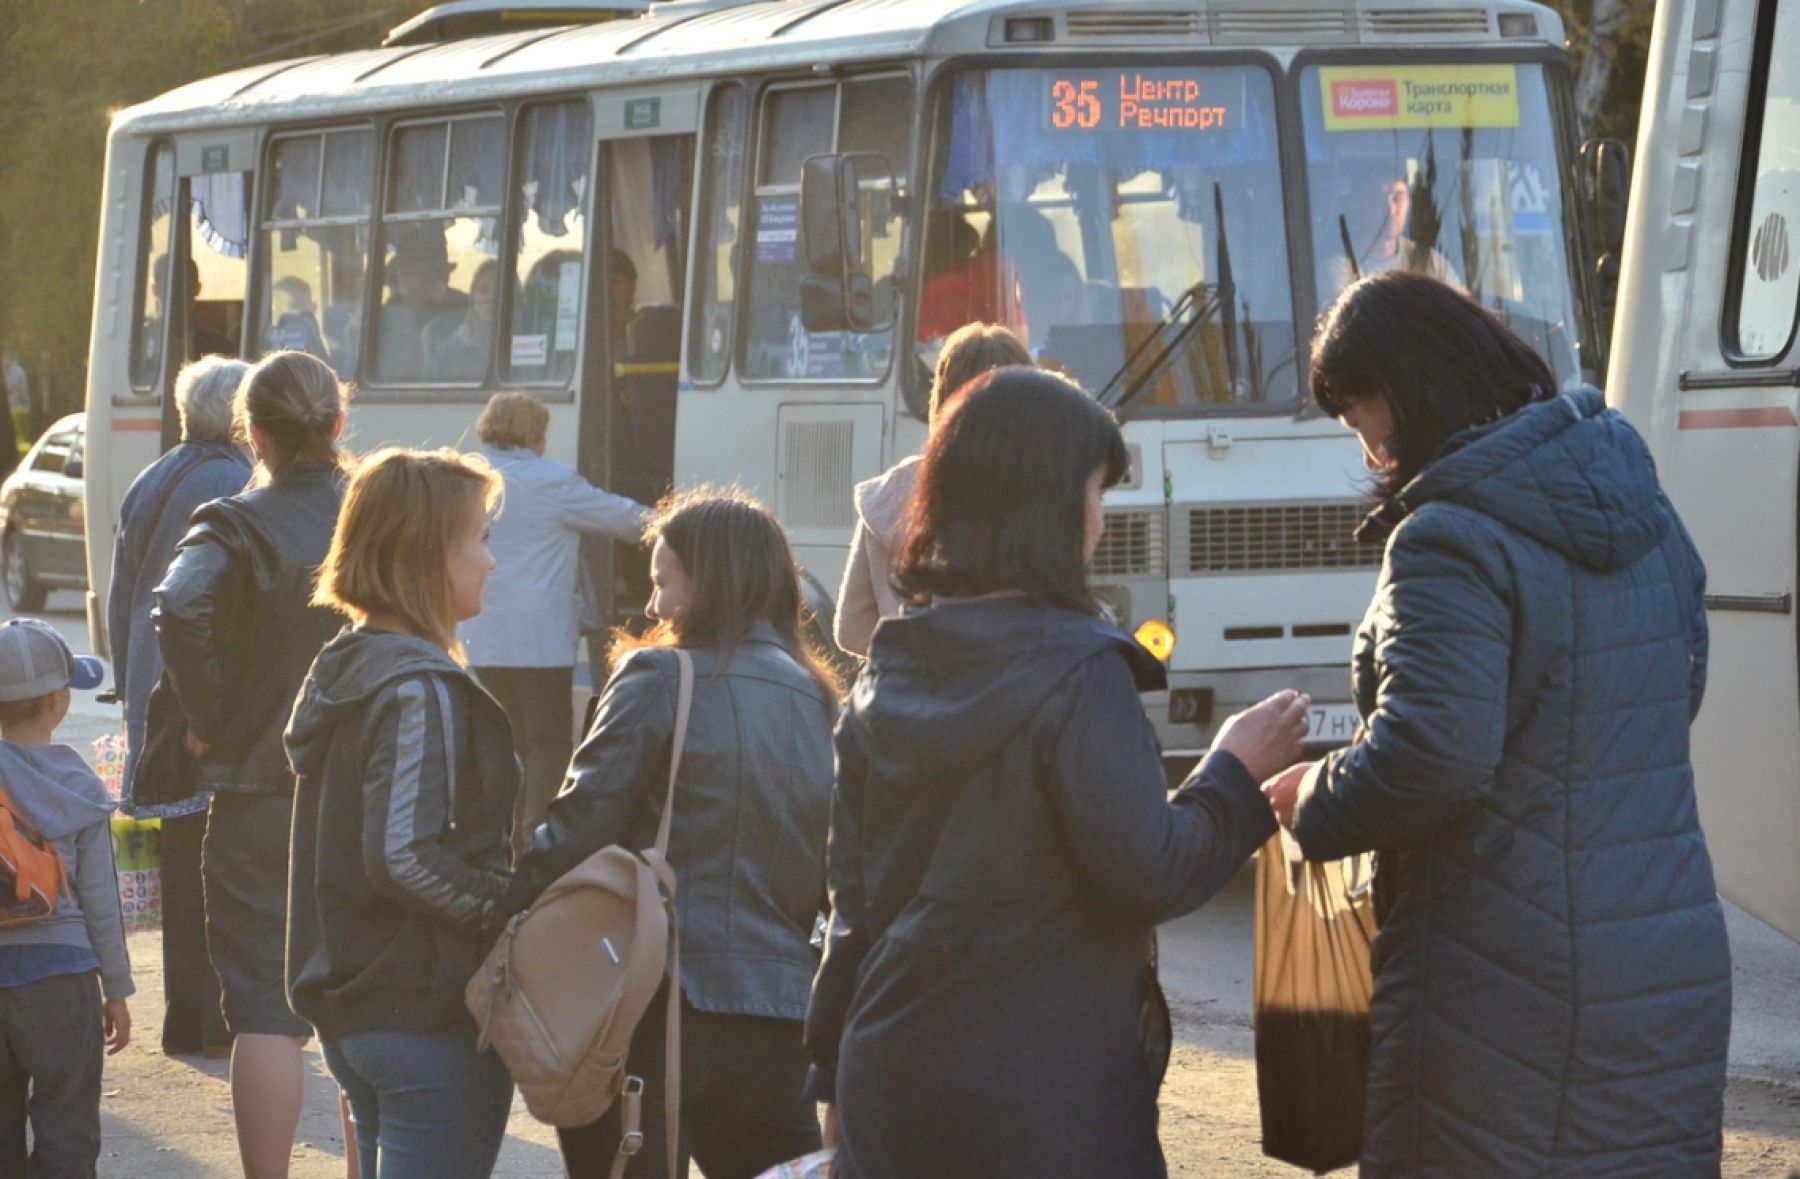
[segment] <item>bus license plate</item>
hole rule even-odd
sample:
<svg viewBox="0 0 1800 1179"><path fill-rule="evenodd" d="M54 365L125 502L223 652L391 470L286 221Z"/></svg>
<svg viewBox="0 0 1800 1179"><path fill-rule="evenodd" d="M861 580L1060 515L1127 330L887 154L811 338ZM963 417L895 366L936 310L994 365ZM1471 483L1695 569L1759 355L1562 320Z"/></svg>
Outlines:
<svg viewBox="0 0 1800 1179"><path fill-rule="evenodd" d="M1353 740L1360 722L1360 717L1354 704L1316 704L1308 708L1306 744L1344 745Z"/></svg>

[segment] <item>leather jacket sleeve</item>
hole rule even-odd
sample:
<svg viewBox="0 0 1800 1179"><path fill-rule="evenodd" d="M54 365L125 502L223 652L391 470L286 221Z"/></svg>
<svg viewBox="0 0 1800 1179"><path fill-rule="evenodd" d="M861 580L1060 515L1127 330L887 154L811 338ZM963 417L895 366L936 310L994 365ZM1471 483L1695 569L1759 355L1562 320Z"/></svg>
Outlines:
<svg viewBox="0 0 1800 1179"><path fill-rule="evenodd" d="M648 649L625 658L606 687L590 730L575 754L563 790L552 803L517 871L505 908L514 912L529 905L549 884L597 850L630 839L634 811L645 789L664 790L674 726L675 701L663 674L659 653Z"/></svg>
<svg viewBox="0 0 1800 1179"><path fill-rule="evenodd" d="M244 571L217 528L199 521L179 545L165 578L153 592L156 603L151 614L168 676L188 720L190 732L209 745L221 739L225 714L224 673L219 653L223 616L247 591Z"/></svg>
<svg viewBox="0 0 1800 1179"><path fill-rule="evenodd" d="M837 776L832 800L828 846L828 872L830 911L823 957L815 981L805 1021L804 1041L812 1062L805 1089L808 1100L829 1103L836 1102L836 1067L843 1030L859 973L872 944L867 925L860 827L862 784L866 764L850 727L855 723L848 715L840 723L835 742L837 753Z"/></svg>
<svg viewBox="0 0 1800 1179"><path fill-rule="evenodd" d="M373 726L363 790L363 868L371 881L381 892L441 920L467 926L482 926L507 887L507 879L469 864L444 843L455 825L454 765L449 762L456 744L443 731L453 720L440 705L432 683L426 676L401 681L385 694Z"/></svg>

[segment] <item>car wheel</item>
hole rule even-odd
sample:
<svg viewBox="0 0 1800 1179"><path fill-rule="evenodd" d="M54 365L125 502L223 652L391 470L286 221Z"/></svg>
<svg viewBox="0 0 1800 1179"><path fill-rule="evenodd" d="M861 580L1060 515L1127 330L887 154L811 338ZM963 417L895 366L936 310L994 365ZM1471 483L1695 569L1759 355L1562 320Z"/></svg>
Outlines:
<svg viewBox="0 0 1800 1179"><path fill-rule="evenodd" d="M21 538L13 531L5 535L3 546L4 582L8 604L14 611L33 611L43 608L47 590L33 575L29 567Z"/></svg>

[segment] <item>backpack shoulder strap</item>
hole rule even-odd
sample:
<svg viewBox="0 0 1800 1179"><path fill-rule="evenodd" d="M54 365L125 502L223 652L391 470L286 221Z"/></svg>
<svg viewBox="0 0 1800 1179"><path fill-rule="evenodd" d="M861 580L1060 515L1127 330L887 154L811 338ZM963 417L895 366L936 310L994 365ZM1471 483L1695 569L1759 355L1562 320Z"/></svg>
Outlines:
<svg viewBox="0 0 1800 1179"><path fill-rule="evenodd" d="M690 653L676 646L673 651L677 657L679 676L675 726L672 739L667 790L654 847L660 855L666 855L671 826L676 784L690 716L694 682L694 670Z"/></svg>

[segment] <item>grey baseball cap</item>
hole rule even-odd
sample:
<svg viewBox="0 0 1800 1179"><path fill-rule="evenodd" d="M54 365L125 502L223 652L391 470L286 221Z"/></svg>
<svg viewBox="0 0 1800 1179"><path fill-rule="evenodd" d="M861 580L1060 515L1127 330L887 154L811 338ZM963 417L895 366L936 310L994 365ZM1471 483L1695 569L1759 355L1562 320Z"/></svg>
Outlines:
<svg viewBox="0 0 1800 1179"><path fill-rule="evenodd" d="M34 699L57 691L65 686L85 690L97 689L105 680L104 666L98 659L75 656L62 636L50 625L34 619L13 619L0 626L0 703Z"/></svg>

